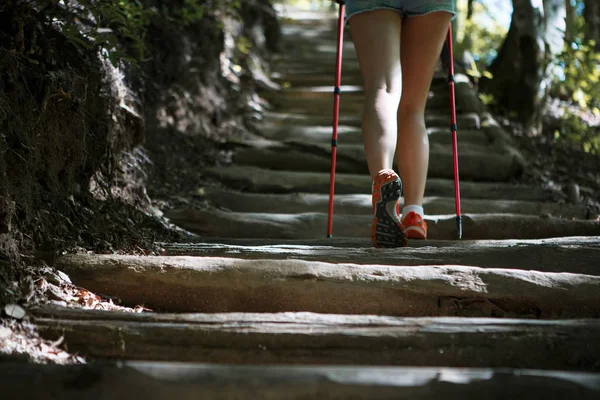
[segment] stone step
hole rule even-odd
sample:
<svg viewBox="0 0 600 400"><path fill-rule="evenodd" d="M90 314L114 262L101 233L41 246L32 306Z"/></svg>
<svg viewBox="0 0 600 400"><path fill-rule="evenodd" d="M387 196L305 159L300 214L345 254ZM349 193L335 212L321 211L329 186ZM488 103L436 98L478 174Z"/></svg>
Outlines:
<svg viewBox="0 0 600 400"><path fill-rule="evenodd" d="M272 140L308 142L327 144L331 143L333 126L282 126L270 124L262 124L259 129L261 136ZM484 130L471 129L461 130L457 134L457 141L460 147L466 143L471 145L482 146L492 144L493 139L488 136ZM338 143L343 144L363 144L363 139L360 127L342 126L338 126ZM434 127L427 129L430 145L451 146L451 133L449 128Z"/></svg>
<svg viewBox="0 0 600 400"><path fill-rule="evenodd" d="M286 40L282 42L281 47L285 46L287 51L283 54L277 55L271 58L271 66L276 70L282 72L287 72L287 67L299 67L303 70L315 68L319 68L336 65L337 55L337 42L316 37L315 41ZM344 73L347 66L358 67L358 61L353 42L345 39L342 51L342 73ZM331 70L320 71L323 72L330 72Z"/></svg>
<svg viewBox="0 0 600 400"><path fill-rule="evenodd" d="M179 255L213 257L228 257L250 259L302 259L306 261L317 261L339 263L350 262L358 264L372 264L375 260L378 264L412 266L425 265L472 265L484 268L501 268L531 270L546 272L564 272L600 276L600 237L577 237L534 240L518 240L436 241L432 240L411 242L411 246L403 249L374 249L368 238L324 238L320 239L286 241L282 240L230 239L226 241L215 239L210 243L161 243L166 255Z"/></svg>
<svg viewBox="0 0 600 400"><path fill-rule="evenodd" d="M203 174L216 179L232 188L255 193L292 193L296 192L329 194L330 173L297 172L264 169L245 166L233 166L213 167L203 170ZM460 181L461 197L475 199L496 199L538 201L552 201L557 194L539 187L520 184ZM337 173L335 181L335 188L336 194L370 194L372 181L369 175L345 174ZM436 179L428 179L425 196L433 196L454 197L454 184L452 180Z"/></svg>
<svg viewBox="0 0 600 400"><path fill-rule="evenodd" d="M600 357L600 342L595 340L600 333L600 320L559 320L537 321L518 319L463 318L400 318L394 317L300 313L257 314L253 313L195 314L114 313L102 311L87 311L53 307L34 311L35 321L44 337L55 340L62 336L71 350L90 357L135 360L201 362L240 364L304 364L424 366L559 369L564 370L593 371L598 368L597 361Z"/></svg>
<svg viewBox="0 0 600 400"><path fill-rule="evenodd" d="M321 73L314 73L314 71L304 70L293 74L289 74L284 71L278 72L274 79L281 83L286 82L292 88L298 88L298 89L317 86L333 86L335 82L335 70L331 71L325 71ZM359 71L355 69L349 71L343 69L341 80L341 85L363 85L362 77ZM439 85L447 86L447 74L440 74L435 76L432 82L432 86L435 90ZM332 55L334 58L335 54Z"/></svg>
<svg viewBox="0 0 600 400"><path fill-rule="evenodd" d="M271 101L279 99L282 96L293 96L294 98L309 99L326 97L331 97L333 92L333 85L318 86L294 88L282 89L281 91L265 92L264 97ZM445 95L449 100L449 91L445 74L439 73L434 76L430 89L429 96L437 95L441 96ZM344 99L348 96L359 96L363 94L363 89L362 85L354 85L342 84L340 87L341 91L341 95ZM455 76L456 89L465 92L472 91L469 78L466 75L457 73Z"/></svg>
<svg viewBox="0 0 600 400"><path fill-rule="evenodd" d="M260 141L243 141L244 147L239 148L232 153L232 160L236 165L257 167L267 169L278 169L290 171L313 172L329 172L331 168L331 146L297 141L292 142ZM461 145L458 153L460 178L471 181L502 182L510 181L520 176L525 168L524 158L515 150L508 148L500 148L488 146L483 147L466 143ZM339 144L337 150L336 171L340 173L359 174L365 174L369 173L363 145L345 144ZM454 179L453 160L453 154L450 146L441 146L433 145L430 150L428 178Z"/></svg>
<svg viewBox="0 0 600 400"><path fill-rule="evenodd" d="M326 263L322 262L284 259L274 260L254 260L208 257L186 257L76 254L59 257L55 262L56 268L67 273L74 284L94 292L120 298L125 306L142 304L156 311L219 313L224 312L269 312L302 311L337 314L370 314L413 317L432 316L504 317L509 318L598 318L600 314L600 277L578 274L500 269L450 265L417 267Z"/></svg>
<svg viewBox="0 0 600 400"><path fill-rule="evenodd" d="M286 43L293 42L313 42L317 40L320 41L336 41L337 37L337 32L335 29L335 23L333 20L325 19L316 24L310 24L310 29L309 29L301 24L292 24L288 23L282 24L280 28L282 36L282 40Z"/></svg>
<svg viewBox="0 0 600 400"><path fill-rule="evenodd" d="M301 112L264 112L264 120L274 124L278 124L284 126L297 125L295 126L332 125L333 117L333 107L331 111L331 116L326 116L306 115ZM458 130L465 129L480 129L480 117L477 113L457 114L457 122ZM425 118L427 128L436 127L450 128L450 113L446 114L434 113L426 113ZM361 114L340 114L339 119L339 124L356 127L361 127Z"/></svg>
<svg viewBox="0 0 600 400"><path fill-rule="evenodd" d="M310 93L310 97L301 91L285 91L283 92L273 92L266 96L275 110L302 110L307 115L330 115L333 109L334 98L331 93ZM484 110L483 106L475 94L471 86L466 84L456 84L456 89L455 104L457 113L482 113ZM340 98L340 114L361 114L364 106L364 95L359 92L353 92L349 93L343 93ZM430 92L430 97L427 102L427 107L426 112L450 112L450 104L448 91L447 87L443 87L442 90L437 89L436 92Z"/></svg>
<svg viewBox="0 0 600 400"><path fill-rule="evenodd" d="M277 74L273 76L273 80L290 88L299 88L330 85L333 87L335 83L335 71L332 72L319 74ZM344 85L362 85L363 83L362 77L358 71L355 71L351 73L346 72L341 79L341 83Z"/></svg>
<svg viewBox="0 0 600 400"><path fill-rule="evenodd" d="M292 88L261 92L262 97L275 106L295 106L309 104L313 101L318 101L328 104L333 102L333 86L330 85L301 88ZM341 104L348 103L362 103L364 99L363 87L359 85L341 85ZM428 97L431 101L434 98L443 98L444 103L444 107L448 107L449 97L448 86L439 84L431 88ZM457 98L471 96L473 89L468 85L456 84Z"/></svg>
<svg viewBox="0 0 600 400"><path fill-rule="evenodd" d="M401 399L429 400L442 398L450 400L465 400L482 399L482 394L495 399L513 399L516 391L524 398L564 399L575 397L582 400L597 399L600 393L599 374L577 372L532 370L395 367L325 366L243 366L182 363L121 361L113 363L97 363L85 365L42 365L8 362L0 364L0 389L17 399L110 400L132 399L161 400L168 399L189 400L201 398L207 400L235 400L252 398L297 400L312 399Z"/></svg>
<svg viewBox="0 0 600 400"><path fill-rule="evenodd" d="M204 236L224 238L253 238L310 239L324 236L327 228L327 213L298 213L290 214L264 213L238 213L233 211L177 209L164 212L166 216L175 224L191 232ZM505 239L536 239L569 236L600 236L600 222L596 220L575 220L541 216L506 214L487 214L463 214L463 239L468 240ZM333 224L336 235L344 237L369 237L371 229L372 217L367 215L347 215L334 213ZM428 225L428 238L434 240L451 240L457 238L455 215L426 215L425 219Z"/></svg>
<svg viewBox="0 0 600 400"><path fill-rule="evenodd" d="M300 77L313 75L324 76L328 75L332 78L335 77L336 69L335 58L335 54L321 60L319 57L311 61L307 60L283 60L274 63L272 67L274 71L280 74L283 78L290 76L291 80L295 79L295 75ZM360 76L360 68L357 60L353 59L351 60L344 60L342 70L342 76Z"/></svg>
<svg viewBox="0 0 600 400"><path fill-rule="evenodd" d="M329 127L329 134L323 135L317 140L311 140L307 137L292 137L287 140L276 138L272 140L259 138L228 141L228 147L238 152L253 151L270 151L288 154L295 152L302 152L308 156L323 156L330 161L331 155L331 127ZM467 131L473 137L477 136L477 140L469 141L458 140L459 162L465 157L481 156L493 152L501 159L505 157L510 157L514 154L519 154L513 147L501 142L497 145L489 140L483 130L469 130ZM362 136L359 132L349 141L342 142L338 134L337 156L342 163L347 159L361 167L360 171L364 172L362 164L367 165L362 141ZM451 156L452 148L451 132L441 128L430 128L428 138L436 135L439 137L430 143L430 159L436 159L442 158L446 155ZM461 175L469 175L468 168L461 164ZM432 160L433 164L428 168L436 170L435 165L438 161ZM328 166L325 171L330 171ZM297 132L303 132L299 128Z"/></svg>
<svg viewBox="0 0 600 400"><path fill-rule="evenodd" d="M243 192L216 188L202 189L200 196L208 200L216 207L237 212L264 213L301 213L328 212L329 195L325 194L304 193L282 194L263 194ZM545 216L553 216L565 218L587 219L589 215L589 209L582 205L509 200L487 199L462 199L461 208L463 212L472 214L493 213L504 213ZM365 215L372 215L371 194L347 194L334 196L334 214ZM425 197L423 203L425 212L432 215L451 214L455 212L455 199L450 197ZM405 204L402 198L400 204Z"/></svg>

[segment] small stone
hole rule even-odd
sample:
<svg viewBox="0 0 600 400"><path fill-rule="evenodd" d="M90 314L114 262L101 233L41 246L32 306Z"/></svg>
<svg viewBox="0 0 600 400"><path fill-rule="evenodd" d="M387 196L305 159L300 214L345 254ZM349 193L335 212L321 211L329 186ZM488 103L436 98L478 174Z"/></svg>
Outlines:
<svg viewBox="0 0 600 400"><path fill-rule="evenodd" d="M580 190L579 185L573 182L571 182L566 186L565 190L569 201L574 204L579 204L581 201Z"/></svg>
<svg viewBox="0 0 600 400"><path fill-rule="evenodd" d="M114 251L113 248L112 244L110 242L103 240L98 244L98 249L101 251L110 251L110 252Z"/></svg>
<svg viewBox="0 0 600 400"><path fill-rule="evenodd" d="M24 309L18 305L14 304L9 304L5 306L4 310L6 314L6 315L19 320L23 319L25 317L26 313Z"/></svg>

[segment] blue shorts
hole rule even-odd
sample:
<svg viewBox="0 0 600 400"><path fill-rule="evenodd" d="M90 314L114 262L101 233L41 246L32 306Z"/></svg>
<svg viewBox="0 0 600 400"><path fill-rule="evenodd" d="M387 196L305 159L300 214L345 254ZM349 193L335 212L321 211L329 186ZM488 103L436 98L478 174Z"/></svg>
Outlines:
<svg viewBox="0 0 600 400"><path fill-rule="evenodd" d="M423 15L433 12L441 11L445 11L453 14L454 19L456 16L456 4L455 0L346 0L346 17L347 19L354 15L362 12L385 9L397 11L404 17L411 17Z"/></svg>

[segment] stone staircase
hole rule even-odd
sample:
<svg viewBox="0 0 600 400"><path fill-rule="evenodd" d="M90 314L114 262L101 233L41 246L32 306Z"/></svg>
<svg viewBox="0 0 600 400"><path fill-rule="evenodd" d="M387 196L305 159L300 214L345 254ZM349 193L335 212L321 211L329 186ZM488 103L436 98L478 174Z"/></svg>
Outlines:
<svg viewBox="0 0 600 400"><path fill-rule="evenodd" d="M16 381L20 395L40 399L49 393L61 393L63 398L178 398L245 399L249 398L392 399L568 398L600 398L600 226L582 206L562 203L560 193L517 183L527 163L511 139L480 104L463 77L458 76L459 150L464 216L464 240L456 241L447 91L442 72L434 79L427 116L432 156L425 205L431 238L402 249L375 249L370 246L370 182L360 141L360 75L350 40L345 45L338 176L333 239L325 239L329 175L333 69L335 49L335 15L289 9L283 20L284 52L276 68L284 91L264 94L274 104L263 120L262 137L231 144L233 164L202 171L219 183L201 191L214 208L199 210L173 210L167 214L173 222L199 235L190 243L164 243L165 255L157 257L126 255L67 255L56 260L56 268L67 273L75 284L99 294L117 297L126 305L143 304L156 312L136 314L44 307L31 311L42 334L52 340L63 336L68 349L98 360L93 365L65 367L1 366L3 383Z"/></svg>

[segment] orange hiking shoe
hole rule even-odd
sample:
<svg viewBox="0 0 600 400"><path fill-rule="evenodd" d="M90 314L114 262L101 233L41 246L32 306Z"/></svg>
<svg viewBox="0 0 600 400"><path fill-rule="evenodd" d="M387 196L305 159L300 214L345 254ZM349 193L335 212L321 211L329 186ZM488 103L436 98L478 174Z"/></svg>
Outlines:
<svg viewBox="0 0 600 400"><path fill-rule="evenodd" d="M404 229L397 212L397 206L401 193L402 186L401 181L397 174L392 169L382 171L374 178L372 194L372 202L374 214L371 230L371 237L373 245L378 248L391 247L403 247L407 245L407 241L403 231Z"/></svg>
<svg viewBox="0 0 600 400"><path fill-rule="evenodd" d="M410 212L402 218L402 223L404 227L404 233L407 238L412 239L427 239L427 225L424 219L418 214L414 212Z"/></svg>

